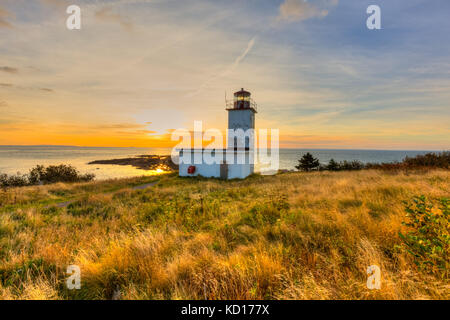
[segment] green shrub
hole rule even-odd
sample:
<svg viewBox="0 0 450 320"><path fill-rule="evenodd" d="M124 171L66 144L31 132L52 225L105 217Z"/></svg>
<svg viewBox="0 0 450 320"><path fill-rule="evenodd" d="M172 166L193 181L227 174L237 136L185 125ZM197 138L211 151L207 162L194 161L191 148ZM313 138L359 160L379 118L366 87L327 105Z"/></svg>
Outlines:
<svg viewBox="0 0 450 320"><path fill-rule="evenodd" d="M341 170L346 170L350 171L353 170L361 170L365 168L365 166L362 162L357 160L349 161L344 160L340 165Z"/></svg>
<svg viewBox="0 0 450 320"><path fill-rule="evenodd" d="M427 200L425 196L421 196L413 199L412 203L406 203L407 221L402 224L409 228L407 234L399 233L403 243L403 249L413 256L416 264L420 269L430 273L437 273L448 279L450 267L450 235L449 231L450 227L450 203L448 198L444 198L440 200L439 208L436 208L434 204Z"/></svg>
<svg viewBox="0 0 450 320"><path fill-rule="evenodd" d="M346 170L346 171L368 169L397 170L415 169L432 168L450 169L450 152L446 151L438 153L429 153L422 155L418 155L414 157L407 157L400 162L380 163L367 163L365 164L358 160L348 161L346 160L338 162L333 159L329 161L328 165L321 166L321 170L337 171Z"/></svg>
<svg viewBox="0 0 450 320"><path fill-rule="evenodd" d="M29 185L29 183L28 179L26 175L21 175L18 173L14 175L9 176L5 174L0 174L0 187L6 188L7 187L19 187Z"/></svg>
<svg viewBox="0 0 450 320"><path fill-rule="evenodd" d="M432 167L448 169L450 168L450 152L446 152L436 153L428 153L424 155L418 155L415 157L409 158L411 157L407 157L402 161L405 165L413 167Z"/></svg>
<svg viewBox="0 0 450 320"><path fill-rule="evenodd" d="M405 157L402 162L382 163L369 163L364 166L368 169L398 170L401 169L412 169L433 168L450 169L450 151L446 151L442 152L434 153L429 153L422 155L418 155L414 157Z"/></svg>
<svg viewBox="0 0 450 320"><path fill-rule="evenodd" d="M31 184L37 184L41 183L45 184L61 182L85 182L93 180L95 176L92 174L87 174L83 175L78 172L73 166L67 165L62 164L60 165L53 165L46 167L39 165L34 168L30 170L29 179Z"/></svg>
<svg viewBox="0 0 450 320"><path fill-rule="evenodd" d="M96 175L90 174L80 174L73 166L61 164L63 165L53 165L46 167L39 165L31 169L29 173L24 175L17 174L9 176L5 174L0 174L0 187L6 188L9 187L18 187L34 185L55 183L60 182L70 183L75 182L87 182L94 179Z"/></svg>
<svg viewBox="0 0 450 320"><path fill-rule="evenodd" d="M326 170L333 171L339 171L344 170L348 171L355 170L361 170L365 168L365 166L363 162L357 160L349 161L345 160L340 162L337 162L333 159L331 159L328 164L325 168Z"/></svg>

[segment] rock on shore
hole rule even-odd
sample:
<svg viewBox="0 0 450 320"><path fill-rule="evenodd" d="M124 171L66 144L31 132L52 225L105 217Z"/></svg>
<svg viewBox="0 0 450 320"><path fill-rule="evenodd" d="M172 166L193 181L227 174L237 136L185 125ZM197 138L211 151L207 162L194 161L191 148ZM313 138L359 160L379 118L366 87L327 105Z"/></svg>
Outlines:
<svg viewBox="0 0 450 320"><path fill-rule="evenodd" d="M87 163L90 164L97 164L120 165L130 165L139 169L148 170L156 170L160 169L166 171L174 171L178 170L178 165L172 162L171 156L145 155L141 155L136 157L130 158L115 159L105 160L98 160Z"/></svg>

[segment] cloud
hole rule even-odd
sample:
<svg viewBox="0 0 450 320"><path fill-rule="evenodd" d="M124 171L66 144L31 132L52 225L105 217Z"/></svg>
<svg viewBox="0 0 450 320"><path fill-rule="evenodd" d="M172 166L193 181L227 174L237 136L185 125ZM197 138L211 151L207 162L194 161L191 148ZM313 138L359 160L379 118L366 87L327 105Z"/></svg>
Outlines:
<svg viewBox="0 0 450 320"><path fill-rule="evenodd" d="M155 131L147 130L136 130L134 131L115 131L114 133L122 135L126 135L135 136L135 135L139 136L153 134L157 133Z"/></svg>
<svg viewBox="0 0 450 320"><path fill-rule="evenodd" d="M0 108L6 107L9 105L4 101L0 101Z"/></svg>
<svg viewBox="0 0 450 320"><path fill-rule="evenodd" d="M0 71L7 72L5 73L17 74L19 70L16 68L11 67L7 66L1 66L0 69Z"/></svg>
<svg viewBox="0 0 450 320"><path fill-rule="evenodd" d="M19 86L9 83L0 83L0 87L11 88L19 89L20 90L37 90L50 93L55 91L53 89L41 87L31 87Z"/></svg>
<svg viewBox="0 0 450 320"><path fill-rule="evenodd" d="M50 6L61 7L67 6L67 5L69 2L65 0L41 0L41 2L45 4Z"/></svg>
<svg viewBox="0 0 450 320"><path fill-rule="evenodd" d="M328 15L328 11L326 8L330 6L337 5L338 0L316 1L314 4L305 0L286 0L279 6L279 13L278 20L291 22L296 21L300 21L307 20L313 18L322 18Z"/></svg>
<svg viewBox="0 0 450 320"><path fill-rule="evenodd" d="M127 129L125 130L132 129L142 129L146 128L146 125L144 124L130 123L112 123L114 124L110 124L96 125L96 128L103 130L110 129L123 129L121 130Z"/></svg>
<svg viewBox="0 0 450 320"><path fill-rule="evenodd" d="M95 16L98 20L106 22L111 22L120 24L122 27L128 31L131 31L133 27L133 24L129 21L119 14L113 12L111 7L106 7L101 9L95 13Z"/></svg>
<svg viewBox="0 0 450 320"><path fill-rule="evenodd" d="M19 131L14 136L1 126L0 143L53 143L130 146L134 141L127 142L116 136L114 132L155 131L163 134L169 128L190 127L194 119L201 120L209 127L226 128L226 114L223 110L223 92L232 88L248 87L259 104L258 126L264 128L280 128L280 140L292 141L293 147L309 143L295 133L309 134L320 146L331 137L344 137L329 146L359 146L376 134L382 125L385 131L392 130L392 141L409 146L408 134L413 120L423 118L429 125L426 129L434 133L434 137L425 136L419 141L424 145L448 144L450 134L441 128L448 128L450 92L445 54L449 52L448 44L439 40L439 31L450 23L439 6L430 4L426 15L420 15L423 32L414 24L414 32L408 32L411 27L407 20L415 12L389 1L389 12L405 18L395 22L395 30L381 38L354 31L365 14L356 2L340 2L341 11L328 0L277 1L271 6L260 6L258 1L240 1L231 6L225 1L155 1L155 5L126 5L139 0L68 0L81 6L86 24L82 33L67 33L64 27L65 9L56 7L65 0L6 0L10 7L0 0L0 7L10 10L11 16L6 18L20 34L20 40L14 29L0 28L2 48L0 66L18 67L18 74L0 72L0 101L6 101L11 105L0 109L0 119L31 117L44 126L45 138L37 138L34 125L22 125L29 128L27 137ZM129 122L154 122L138 128L114 128L94 131L97 124ZM116 19L101 21L103 8L110 8L104 15L119 15L134 25L132 33L126 32ZM90 124L93 128L61 128L59 124L64 122ZM154 140L144 133L142 140L136 138L135 143L143 146ZM25 14L22 10L29 1L37 15ZM178 113L158 116L161 110L182 110L183 116ZM443 49L431 52L423 45L424 41ZM387 137L385 142L373 141L378 148L390 147ZM293 10L292 3L312 9L308 11ZM412 104L414 113L401 116ZM405 133L405 138L396 138L393 131ZM55 93L47 92L41 88L53 88ZM320 18L322 10L328 11L328 15ZM429 37L429 30L435 31L435 37ZM274 28L271 23L278 24L283 28ZM197 95L193 97L188 94L197 91ZM359 134L364 141L356 140ZM383 50L375 50L380 44ZM285 135L292 134L292 140Z"/></svg>
<svg viewBox="0 0 450 320"><path fill-rule="evenodd" d="M45 88L39 88L39 90L46 92L54 92L54 90L53 89Z"/></svg>
<svg viewBox="0 0 450 320"><path fill-rule="evenodd" d="M5 19L11 15L9 12L4 9L0 8L0 28L12 28L12 25Z"/></svg>

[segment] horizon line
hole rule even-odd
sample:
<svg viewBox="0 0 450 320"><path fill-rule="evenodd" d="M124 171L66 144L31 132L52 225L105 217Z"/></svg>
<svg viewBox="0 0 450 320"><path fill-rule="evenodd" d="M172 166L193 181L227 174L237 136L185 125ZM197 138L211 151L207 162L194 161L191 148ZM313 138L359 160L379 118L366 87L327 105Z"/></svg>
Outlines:
<svg viewBox="0 0 450 320"><path fill-rule="evenodd" d="M349 150L372 151L411 151L432 152L443 152L450 151L450 149L376 149L354 148L306 148L302 147L294 148L280 148L278 149L293 150L334 150L338 151L343 150ZM69 145L56 145L40 144L38 145L0 145L0 147L65 147L88 148L118 148L123 149L127 148L144 149L172 149L176 147L138 147L130 146L126 147L104 146L91 146Z"/></svg>

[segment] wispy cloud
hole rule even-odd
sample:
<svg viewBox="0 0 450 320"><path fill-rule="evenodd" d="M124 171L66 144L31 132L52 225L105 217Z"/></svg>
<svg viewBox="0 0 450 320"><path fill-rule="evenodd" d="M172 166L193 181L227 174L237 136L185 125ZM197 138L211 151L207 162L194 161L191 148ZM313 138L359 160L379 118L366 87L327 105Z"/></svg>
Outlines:
<svg viewBox="0 0 450 320"><path fill-rule="evenodd" d="M12 15L7 11L4 9L0 8L0 28L12 28L12 24L7 21L6 19Z"/></svg>
<svg viewBox="0 0 450 320"><path fill-rule="evenodd" d="M20 71L16 68L15 68L7 66L0 66L0 71L12 74L16 74Z"/></svg>
<svg viewBox="0 0 450 320"><path fill-rule="evenodd" d="M130 123L111 123L113 124L108 124L96 125L95 127L99 129L116 129L127 130L142 129L146 128L146 125L144 124Z"/></svg>
<svg viewBox="0 0 450 320"><path fill-rule="evenodd" d="M46 92L54 92L54 90L49 88L39 88L39 90Z"/></svg>
<svg viewBox="0 0 450 320"><path fill-rule="evenodd" d="M294 21L300 21L309 19L314 18L321 18L327 16L329 12L328 7L338 4L338 0L322 1L317 1L314 3L304 0L286 0L279 6L279 13L278 20L287 21L291 22Z"/></svg>
<svg viewBox="0 0 450 320"><path fill-rule="evenodd" d="M68 6L69 2L70 1L64 0L39 0L44 4L50 6L59 8L66 7Z"/></svg>
<svg viewBox="0 0 450 320"><path fill-rule="evenodd" d="M22 90L36 90L49 93L54 92L54 90L50 88L40 87L35 87L21 86L15 85L11 83L0 83L0 87L7 88Z"/></svg>
<svg viewBox="0 0 450 320"><path fill-rule="evenodd" d="M131 31L133 28L133 24L128 20L126 18L119 14L114 12L111 7L106 7L101 9L95 13L95 16L98 20L106 22L117 23L122 26L122 27L128 31Z"/></svg>

